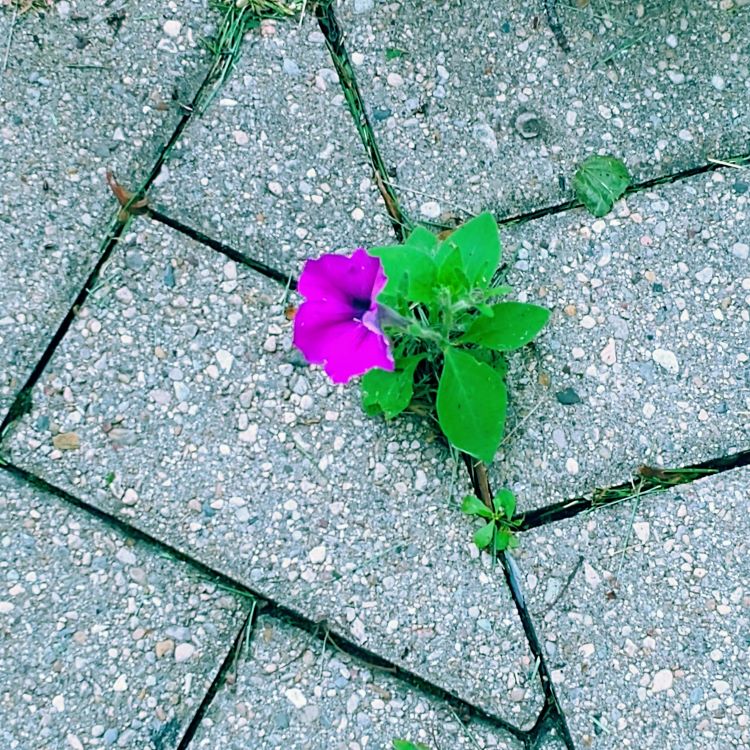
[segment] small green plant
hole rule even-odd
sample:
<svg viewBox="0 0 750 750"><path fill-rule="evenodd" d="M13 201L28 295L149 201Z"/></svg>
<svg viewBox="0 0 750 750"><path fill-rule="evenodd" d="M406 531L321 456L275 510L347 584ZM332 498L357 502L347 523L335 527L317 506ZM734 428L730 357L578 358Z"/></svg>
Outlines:
<svg viewBox="0 0 750 750"><path fill-rule="evenodd" d="M379 258L388 281L376 300L388 311L380 319L391 342L394 364L392 370L372 369L362 377L362 398L364 410L371 415L381 413L389 420L411 406L434 416L447 440L461 451L490 463L503 438L507 402L505 353L527 345L548 322L549 310L536 305L512 301L496 301L512 292L509 287L493 283L494 273L500 261L501 249L496 222L488 212L465 223L442 240L424 228L416 228L403 245L369 249L369 254Z"/></svg>
<svg viewBox="0 0 750 750"><path fill-rule="evenodd" d="M602 217L608 213L630 184L631 178L626 166L621 160L611 156L599 156L595 155L587 158L580 166L573 177L573 188L577 198L595 217Z"/></svg>
<svg viewBox="0 0 750 750"><path fill-rule="evenodd" d="M474 542L479 549L490 548L491 551L498 552L518 547L518 540L515 533L523 520L514 518L516 503L515 497L509 489L503 489L498 492L492 500L492 510L477 497L470 495L465 496L462 503L461 509L465 514L479 517L485 520L485 524L473 535Z"/></svg>

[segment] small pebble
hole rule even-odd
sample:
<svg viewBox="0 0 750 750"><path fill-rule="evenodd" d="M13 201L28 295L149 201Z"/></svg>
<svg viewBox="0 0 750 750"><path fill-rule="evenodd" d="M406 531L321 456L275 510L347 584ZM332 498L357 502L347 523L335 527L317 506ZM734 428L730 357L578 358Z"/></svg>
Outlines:
<svg viewBox="0 0 750 750"><path fill-rule="evenodd" d="M667 690L671 688L673 684L673 672L669 669L661 669L654 675L651 690L655 693Z"/></svg>
<svg viewBox="0 0 750 750"><path fill-rule="evenodd" d="M291 688L285 691L286 698L290 701L295 708L300 709L304 707L307 703L307 700L301 690L297 688Z"/></svg>
<svg viewBox="0 0 750 750"><path fill-rule="evenodd" d="M234 130L233 135L234 139L237 145L244 146L249 143L249 135L245 132L241 130ZM270 190L270 183L269 188Z"/></svg>
<svg viewBox="0 0 750 750"><path fill-rule="evenodd" d="M675 354L669 350L658 348L652 354L652 359L665 370L671 374L677 374L679 371L679 364Z"/></svg>
<svg viewBox="0 0 750 750"><path fill-rule="evenodd" d="M581 403L581 399L577 393L573 388L567 388L555 394L558 402L564 405L573 405Z"/></svg>
<svg viewBox="0 0 750 750"><path fill-rule="evenodd" d="M182 663L190 659L195 652L195 646L190 643L179 643L174 650L174 658L177 663Z"/></svg>
<svg viewBox="0 0 750 750"><path fill-rule="evenodd" d="M420 211L425 218L432 219L436 219L440 216L441 212L440 204L435 201L427 201L420 206Z"/></svg>
<svg viewBox="0 0 750 750"><path fill-rule="evenodd" d="M313 564L320 564L324 562L327 555L327 551L325 545L320 545L315 547L311 550L309 554L309 558Z"/></svg>
<svg viewBox="0 0 750 750"><path fill-rule="evenodd" d="M164 23L163 28L165 34L170 37L175 37L179 36L181 29L182 25L180 21L176 20L169 20Z"/></svg>
<svg viewBox="0 0 750 750"><path fill-rule="evenodd" d="M396 73L389 73L387 77L387 82L389 86L394 87L398 87L403 84L403 80L402 76Z"/></svg>
<svg viewBox="0 0 750 750"><path fill-rule="evenodd" d="M575 459L571 457L566 460L566 469L570 475L577 475L579 472L579 467L578 463Z"/></svg>

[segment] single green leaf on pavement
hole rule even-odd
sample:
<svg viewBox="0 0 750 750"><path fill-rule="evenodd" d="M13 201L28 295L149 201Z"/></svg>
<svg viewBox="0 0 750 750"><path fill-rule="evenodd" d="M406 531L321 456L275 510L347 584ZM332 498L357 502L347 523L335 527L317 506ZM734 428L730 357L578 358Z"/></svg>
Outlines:
<svg viewBox="0 0 750 750"><path fill-rule="evenodd" d="M462 256L464 272L471 286L486 286L492 278L501 258L501 248L497 224L492 214L486 212L468 221L460 226L454 231L441 243L441 247L458 247Z"/></svg>
<svg viewBox="0 0 750 750"><path fill-rule="evenodd" d="M462 512L468 515L475 515L487 518L492 518L494 513L478 498L472 495L466 495L463 499L461 508Z"/></svg>
<svg viewBox="0 0 750 750"><path fill-rule="evenodd" d="M444 353L444 364L438 388L436 407L440 426L447 439L460 450L487 463L491 462L502 439L507 406L507 391L502 377L490 366L475 359L471 354L449 347Z"/></svg>
<svg viewBox="0 0 750 750"><path fill-rule="evenodd" d="M573 186L577 199L596 217L601 217L608 213L630 184L631 178L626 166L621 160L611 156L590 156L582 163L576 172L573 179Z"/></svg>
<svg viewBox="0 0 750 750"><path fill-rule="evenodd" d="M533 340L549 319L550 310L536 305L517 302L501 302L492 306L493 317L481 316L474 319L464 335L459 339L459 343L473 343L497 351L509 351L520 348Z"/></svg>

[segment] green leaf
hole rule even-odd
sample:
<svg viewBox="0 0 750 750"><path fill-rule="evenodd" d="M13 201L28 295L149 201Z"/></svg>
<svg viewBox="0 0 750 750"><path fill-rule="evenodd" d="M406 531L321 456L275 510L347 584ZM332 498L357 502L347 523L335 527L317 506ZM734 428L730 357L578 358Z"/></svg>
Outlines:
<svg viewBox="0 0 750 750"><path fill-rule="evenodd" d="M397 739L392 740L394 750L429 750L428 746L427 746L422 743L413 743L409 741L405 740Z"/></svg>
<svg viewBox="0 0 750 750"><path fill-rule="evenodd" d="M448 441L461 450L487 463L491 462L502 438L507 406L507 391L502 377L489 365L479 362L468 353L450 347L445 351L443 368L439 383L436 403L439 424Z"/></svg>
<svg viewBox="0 0 750 750"><path fill-rule="evenodd" d="M486 286L490 281L499 263L501 255L501 248L497 224L492 214L486 212L470 220L459 227L454 231L443 241L442 245L459 248L463 262L463 270L471 286Z"/></svg>
<svg viewBox="0 0 750 750"><path fill-rule="evenodd" d="M463 499L461 507L461 511L468 515L475 515L490 519L493 518L493 513L481 500L474 496L470 495L466 495Z"/></svg>
<svg viewBox="0 0 750 750"><path fill-rule="evenodd" d="M401 298L405 297L412 302L430 303L434 300L436 269L433 259L423 251L414 247L401 245L372 248L367 252L371 255L380 258L386 276L388 281L383 291L387 296Z"/></svg>
<svg viewBox="0 0 750 750"><path fill-rule="evenodd" d="M519 348L532 341L549 319L550 313L548 309L536 305L517 302L501 302L492 306L493 314L491 318L484 316L475 318L464 335L458 340L462 343L474 343L496 351L508 351Z"/></svg>
<svg viewBox="0 0 750 750"><path fill-rule="evenodd" d="M436 257L437 269L437 284L450 290L452 297L457 298L469 290L470 284L465 272L462 256L458 247L442 245L439 249Z"/></svg>
<svg viewBox="0 0 750 750"><path fill-rule="evenodd" d="M514 514L516 506L516 500L512 492L507 489L502 489L497 493L493 499L493 505L496 512L502 512L506 519L511 519Z"/></svg>
<svg viewBox="0 0 750 750"><path fill-rule="evenodd" d="M506 528L500 527L497 531L494 542L495 551L502 551L511 547L517 546L517 541L510 531ZM515 542L515 545L512 543Z"/></svg>
<svg viewBox="0 0 750 750"><path fill-rule="evenodd" d="M492 520L475 533L472 540L479 549L483 549L490 545L492 541L495 528L495 523Z"/></svg>
<svg viewBox="0 0 750 750"><path fill-rule="evenodd" d="M408 246L422 251L433 257L438 244L438 240L435 234L421 226L417 226L403 243Z"/></svg>
<svg viewBox="0 0 750 750"><path fill-rule="evenodd" d="M621 160L611 156L591 156L582 163L575 174L573 180L573 188L577 198L595 217L601 217L608 213L630 184L631 178L626 166Z"/></svg>
<svg viewBox="0 0 750 750"><path fill-rule="evenodd" d="M386 60L391 60L400 58L407 54L404 50L397 48L386 48L385 52L385 56Z"/></svg>
<svg viewBox="0 0 750 750"><path fill-rule="evenodd" d="M425 354L407 356L396 361L396 368L393 372L380 369L369 370L362 378L361 383L363 408L368 415L372 416L382 411L387 420L396 416L408 407L413 395L413 379L415 370L420 361L425 358Z"/></svg>

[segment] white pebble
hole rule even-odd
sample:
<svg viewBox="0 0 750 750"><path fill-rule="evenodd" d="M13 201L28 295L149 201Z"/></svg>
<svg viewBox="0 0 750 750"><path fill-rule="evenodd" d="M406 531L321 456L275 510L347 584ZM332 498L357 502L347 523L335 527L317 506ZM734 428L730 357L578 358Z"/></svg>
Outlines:
<svg viewBox="0 0 750 750"><path fill-rule="evenodd" d="M650 535L650 526L649 522L644 521L642 522L635 522L633 525L633 529L637 537L642 543L646 543L649 539Z"/></svg>
<svg viewBox="0 0 750 750"><path fill-rule="evenodd" d="M315 547L310 551L309 556L310 561L315 564L320 564L324 562L327 555L327 551L325 545L320 545Z"/></svg>
<svg viewBox="0 0 750 750"><path fill-rule="evenodd" d="M723 91L725 87L725 81L723 77L717 74L711 77L711 83L714 88L719 91Z"/></svg>
<svg viewBox="0 0 750 750"><path fill-rule="evenodd" d="M741 242L737 242L732 246L731 251L732 255L742 260L747 260L750 255L750 247L748 244Z"/></svg>
<svg viewBox="0 0 750 750"><path fill-rule="evenodd" d="M575 459L571 457L566 460L566 469L570 475L577 475L579 472L579 467L578 463Z"/></svg>
<svg viewBox="0 0 750 750"><path fill-rule="evenodd" d="M169 20L164 23L163 28L164 33L173 38L179 36L181 29L182 25L180 21L176 20Z"/></svg>
<svg viewBox="0 0 750 750"><path fill-rule="evenodd" d="M228 351L223 349L219 349L216 354L216 358L219 364L224 371L229 372L232 367L234 359L233 355Z"/></svg>
<svg viewBox="0 0 750 750"><path fill-rule="evenodd" d="M299 709L303 707L307 704L307 700L301 690L297 688L289 688L285 693L286 698L290 701L295 708Z"/></svg>
<svg viewBox="0 0 750 750"><path fill-rule="evenodd" d="M693 141L693 136L690 130L686 129L681 129L678 133L678 137L682 140L688 142Z"/></svg>
<svg viewBox="0 0 750 750"><path fill-rule="evenodd" d="M655 693L670 689L673 684L673 672L669 669L661 669L654 675L652 685L652 691Z"/></svg>
<svg viewBox="0 0 750 750"><path fill-rule="evenodd" d="M63 695L59 694L52 699L52 705L58 712L62 713L65 709L65 703Z"/></svg>
<svg viewBox="0 0 750 750"><path fill-rule="evenodd" d="M695 274L695 277L700 283L707 284L712 280L714 273L713 269L710 266L706 266L702 270Z"/></svg>
<svg viewBox="0 0 750 750"><path fill-rule="evenodd" d="M186 661L192 657L195 652L195 646L190 643L180 643L175 647L174 656L176 662L181 663Z"/></svg>
<svg viewBox="0 0 750 750"><path fill-rule="evenodd" d="M652 359L664 369L671 374L677 374L679 371L679 364L675 354L669 350L658 348L652 354Z"/></svg>
<svg viewBox="0 0 750 750"><path fill-rule="evenodd" d="M420 206L420 211L422 215L429 219L436 219L440 216L441 210L440 204L435 201L427 201Z"/></svg>
<svg viewBox="0 0 750 750"><path fill-rule="evenodd" d="M590 315L586 315L582 317L579 325L585 329L592 329L596 324L595 320Z"/></svg>
<svg viewBox="0 0 750 750"><path fill-rule="evenodd" d="M600 357L603 363L610 366L616 363L616 351L615 340L611 337L608 342L608 343L600 353Z"/></svg>
<svg viewBox="0 0 750 750"><path fill-rule="evenodd" d="M125 491L121 499L122 504L129 506L132 506L136 504L138 500L138 494L131 488L125 489Z"/></svg>
<svg viewBox="0 0 750 750"><path fill-rule="evenodd" d="M403 84L403 80L402 76L396 73L389 73L387 77L387 82L389 86L394 87L398 87Z"/></svg>
<svg viewBox="0 0 750 750"><path fill-rule="evenodd" d="M233 135L234 139L237 145L244 146L249 143L249 137L247 133L241 130L234 130Z"/></svg>
<svg viewBox="0 0 750 750"><path fill-rule="evenodd" d="M666 37L666 44L671 48L676 48L678 43L677 37L673 34L671 34Z"/></svg>
<svg viewBox="0 0 750 750"><path fill-rule="evenodd" d="M127 683L126 679L124 675L120 675L115 682L112 689L116 692L124 692L127 688Z"/></svg>
<svg viewBox="0 0 750 750"><path fill-rule="evenodd" d="M351 216L354 221L361 221L365 217L364 211L359 207L357 207L351 211Z"/></svg>
<svg viewBox="0 0 750 750"><path fill-rule="evenodd" d="M283 195L283 189L280 183L276 181L272 181L268 183L267 187L270 193L279 197Z"/></svg>

